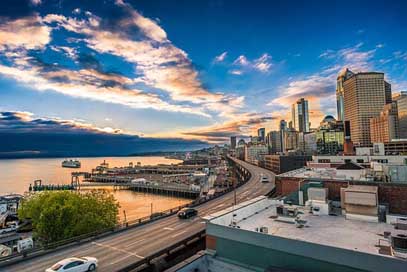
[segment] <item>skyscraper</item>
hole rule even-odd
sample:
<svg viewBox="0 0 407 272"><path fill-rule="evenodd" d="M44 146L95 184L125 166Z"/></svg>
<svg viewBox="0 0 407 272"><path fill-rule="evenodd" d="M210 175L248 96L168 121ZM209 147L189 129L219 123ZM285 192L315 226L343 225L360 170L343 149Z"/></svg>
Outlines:
<svg viewBox="0 0 407 272"><path fill-rule="evenodd" d="M403 139L407 139L407 92L401 92L401 93L397 95L393 98L395 102L396 100L398 112L399 128L399 138Z"/></svg>
<svg viewBox="0 0 407 272"><path fill-rule="evenodd" d="M397 139L399 134L399 125L397 107L397 102L393 102L385 105L382 111L379 116L370 119L370 125L371 143L385 143L390 142L394 139Z"/></svg>
<svg viewBox="0 0 407 272"><path fill-rule="evenodd" d="M309 117L308 105L308 101L303 98L302 98L292 105L292 120L294 128L299 132L309 132L310 130Z"/></svg>
<svg viewBox="0 0 407 272"><path fill-rule="evenodd" d="M285 133L287 130L287 122L284 120L280 120L279 130L280 144L280 152L284 152L285 150Z"/></svg>
<svg viewBox="0 0 407 272"><path fill-rule="evenodd" d="M231 149L235 149L236 147L236 136L231 136L230 139L231 145Z"/></svg>
<svg viewBox="0 0 407 272"><path fill-rule="evenodd" d="M258 132L258 137L260 142L265 142L265 128L259 128L257 132Z"/></svg>
<svg viewBox="0 0 407 272"><path fill-rule="evenodd" d="M350 78L354 73L345 67L339 74L337 78L336 101L337 99L337 113L338 117L337 120L340 121L344 121L344 93L343 95L344 90L343 85L344 81Z"/></svg>
<svg viewBox="0 0 407 272"><path fill-rule="evenodd" d="M384 73L372 72L363 72L351 75L351 76L343 81L344 114L344 120L350 121L350 130L353 143L359 146L368 146L371 144L370 129L370 119L379 116L391 93L391 89L390 84L386 84L384 80Z"/></svg>

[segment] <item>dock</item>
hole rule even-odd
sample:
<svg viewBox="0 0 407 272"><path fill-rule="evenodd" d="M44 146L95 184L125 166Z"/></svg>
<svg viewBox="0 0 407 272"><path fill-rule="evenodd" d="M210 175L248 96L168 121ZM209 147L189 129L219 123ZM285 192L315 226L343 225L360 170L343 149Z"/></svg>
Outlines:
<svg viewBox="0 0 407 272"><path fill-rule="evenodd" d="M145 184L139 183L132 183L128 181L124 181L127 179L119 178L120 179L109 177L111 178L104 177L103 179L99 179L99 181L85 182L80 183L79 188L103 187L106 186L113 187L114 190L132 190L137 192L141 192L155 194L188 198L196 198L200 195L200 191L191 189L190 186L183 184L157 182Z"/></svg>

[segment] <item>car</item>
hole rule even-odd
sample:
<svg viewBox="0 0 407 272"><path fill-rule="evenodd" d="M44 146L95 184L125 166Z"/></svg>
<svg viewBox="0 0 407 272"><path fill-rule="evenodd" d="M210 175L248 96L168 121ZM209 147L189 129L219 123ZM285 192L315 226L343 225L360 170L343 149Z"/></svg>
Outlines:
<svg viewBox="0 0 407 272"><path fill-rule="evenodd" d="M267 176L262 176L261 178L261 182L264 183L270 182L269 181L269 180Z"/></svg>
<svg viewBox="0 0 407 272"><path fill-rule="evenodd" d="M198 213L199 212L195 209L191 208L184 208L180 210L177 215L178 215L178 217L182 219L186 219L197 215Z"/></svg>
<svg viewBox="0 0 407 272"><path fill-rule="evenodd" d="M73 257L65 259L64 259L58 262L51 267L45 270L45 272L76 272L95 271L97 267L98 260L96 258L92 257Z"/></svg>

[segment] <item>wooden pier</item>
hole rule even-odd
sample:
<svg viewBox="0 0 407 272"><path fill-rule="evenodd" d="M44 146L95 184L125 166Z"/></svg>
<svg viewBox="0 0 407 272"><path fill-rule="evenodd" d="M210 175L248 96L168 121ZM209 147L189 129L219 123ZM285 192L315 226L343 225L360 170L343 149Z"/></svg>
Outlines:
<svg viewBox="0 0 407 272"><path fill-rule="evenodd" d="M98 180L100 181L84 182L80 183L78 189L82 188L99 187L104 187L106 186L111 187L115 190L124 190L122 189L130 190L147 193L164 195L181 197L190 198L195 198L200 195L200 191L192 190L189 186L184 184L164 183L153 182L145 184L139 183L132 183L128 181L126 183L124 179L110 178L105 177L105 178Z"/></svg>

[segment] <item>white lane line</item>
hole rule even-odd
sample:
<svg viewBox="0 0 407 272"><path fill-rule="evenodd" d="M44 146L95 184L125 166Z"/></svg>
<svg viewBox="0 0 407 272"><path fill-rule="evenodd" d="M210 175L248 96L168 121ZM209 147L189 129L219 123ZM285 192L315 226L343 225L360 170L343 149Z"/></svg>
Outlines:
<svg viewBox="0 0 407 272"><path fill-rule="evenodd" d="M126 247L131 247L131 246L142 242L146 240L146 238L142 239L141 239L126 245Z"/></svg>
<svg viewBox="0 0 407 272"><path fill-rule="evenodd" d="M220 204L215 207L216 208L218 208L224 206L224 204Z"/></svg>
<svg viewBox="0 0 407 272"><path fill-rule="evenodd" d="M174 230L174 228L166 227L164 227L163 230L170 230L170 231Z"/></svg>
<svg viewBox="0 0 407 272"><path fill-rule="evenodd" d="M132 252L125 250L112 246L108 245L95 242L92 242L92 244L102 247L108 248L114 250L125 253L129 255L137 257L141 259L144 259L144 257Z"/></svg>
<svg viewBox="0 0 407 272"><path fill-rule="evenodd" d="M206 221L202 221L198 223L205 224L206 222Z"/></svg>
<svg viewBox="0 0 407 272"><path fill-rule="evenodd" d="M125 256L119 259L115 260L116 261L109 263L112 265L113 265L122 261L132 256L133 255L125 255Z"/></svg>
<svg viewBox="0 0 407 272"><path fill-rule="evenodd" d="M171 236L173 238L178 236L186 232L186 230L182 231L176 234Z"/></svg>

